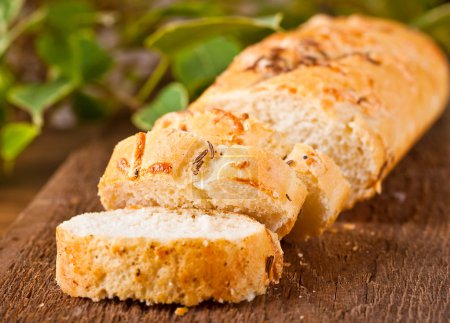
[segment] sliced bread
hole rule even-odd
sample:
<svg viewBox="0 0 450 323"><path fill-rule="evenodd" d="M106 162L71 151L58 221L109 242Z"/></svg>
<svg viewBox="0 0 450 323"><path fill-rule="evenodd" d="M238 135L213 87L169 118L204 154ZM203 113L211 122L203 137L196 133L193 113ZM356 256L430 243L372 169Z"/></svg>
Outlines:
<svg viewBox="0 0 450 323"><path fill-rule="evenodd" d="M105 298L134 299L150 304L159 303L176 303L191 306L209 299L221 302L239 302L245 300L251 301L256 295L263 294L270 283L277 283L282 273L283 257L278 239L260 223L242 215L216 212L206 213L195 209L171 210L158 207L136 210L120 210L79 215L59 225L56 230L57 246L56 279L58 284L65 293L75 297L87 297L97 301Z"/></svg>
<svg viewBox="0 0 450 323"><path fill-rule="evenodd" d="M99 184L99 193L103 206L108 210L124 208L138 208L157 205L173 208L197 208L207 210L218 210L235 212L250 216L264 224L281 238L291 231L307 193L306 188L296 174L295 170L291 168L278 156L256 147L236 145L229 146L216 145L192 133L173 129L160 129L147 133L139 133L122 141L116 146L106 170Z"/></svg>
<svg viewBox="0 0 450 323"><path fill-rule="evenodd" d="M293 149L287 142L285 136L268 126L246 115L238 115L215 108L201 111L185 111L167 114L156 122L154 129L173 128L198 134L215 143L232 144L237 143L251 146L264 147L285 158L287 164L296 170L298 176L307 188L308 194L292 231L287 237L290 242L303 241L309 237L319 235L334 222L338 215L344 207L350 188L348 181L344 178L339 168L331 158L307 145L303 144L296 144Z"/></svg>

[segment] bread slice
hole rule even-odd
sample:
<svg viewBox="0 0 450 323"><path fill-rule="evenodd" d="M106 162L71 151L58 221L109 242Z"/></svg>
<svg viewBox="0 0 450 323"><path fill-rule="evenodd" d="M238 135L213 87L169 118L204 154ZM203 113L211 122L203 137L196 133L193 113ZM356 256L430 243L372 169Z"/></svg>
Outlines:
<svg viewBox="0 0 450 323"><path fill-rule="evenodd" d="M350 186L348 182L343 176L339 168L331 158L307 145L299 143L292 148L287 142L286 138L275 130L253 118L246 115L238 115L215 108L202 111L186 111L170 113L159 119L156 123L154 129L173 128L196 133L215 143L232 144L236 143L260 147L267 147L286 160L287 164L296 170L298 176L307 188L308 194L292 231L287 237L289 241L294 242L303 241L309 237L319 235L329 226L333 223L343 208L349 194ZM286 152L292 150L287 157Z"/></svg>
<svg viewBox="0 0 450 323"><path fill-rule="evenodd" d="M346 207L350 207L357 201L369 198L381 190L381 181L445 108L449 92L449 68L445 56L427 36L397 23L375 18L356 16L334 18L323 16L316 16L296 30L274 34L261 42L244 50L206 92L190 106L190 110L200 110L215 107L235 113L246 113L286 134L291 144L305 143L331 157L339 166L352 188Z"/></svg>
<svg viewBox="0 0 450 323"><path fill-rule="evenodd" d="M215 210L230 211L250 216L264 224L281 238L289 232L293 226L307 193L306 188L296 174L281 158L259 148L247 146L235 145L230 146L216 145L192 133L170 129L161 129L146 133L139 133L120 142L115 148L110 161L99 184L99 193L103 206L108 210L126 208L138 208L157 205L173 208L197 208L205 210Z"/></svg>
<svg viewBox="0 0 450 323"><path fill-rule="evenodd" d="M79 215L59 225L56 230L57 248L56 279L63 292L75 297L87 297L97 301L105 298L134 299L150 304L161 303L176 303L191 306L209 299L221 302L239 302L245 300L251 301L256 295L263 294L270 283L277 283L282 273L283 254L276 236L259 223L247 217L237 214L213 212L207 213L193 209L178 210L174 211L158 207L136 210L119 210Z"/></svg>
<svg viewBox="0 0 450 323"><path fill-rule="evenodd" d="M303 144L297 144L286 159L288 164L297 171L297 174L302 181L307 186L308 194L302 209L292 230L285 238L288 242L299 242L307 239L310 237L319 235L334 222L344 206L350 191L350 184L346 181L337 165L329 157L307 145Z"/></svg>
<svg viewBox="0 0 450 323"><path fill-rule="evenodd" d="M201 111L195 111L187 110L169 113L158 119L152 130L171 128L195 133L200 136L205 138L215 144L252 146L261 148L274 154L281 157L286 157L291 150L293 145L289 144L286 136L265 124L246 114L233 113L217 108L212 108Z"/></svg>

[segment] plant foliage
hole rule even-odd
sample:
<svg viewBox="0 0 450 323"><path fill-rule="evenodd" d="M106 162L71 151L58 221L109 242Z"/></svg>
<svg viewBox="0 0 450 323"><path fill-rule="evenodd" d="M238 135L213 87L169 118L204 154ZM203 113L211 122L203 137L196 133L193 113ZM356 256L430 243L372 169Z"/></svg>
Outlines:
<svg viewBox="0 0 450 323"><path fill-rule="evenodd" d="M131 121L140 129L149 130L157 118L164 113L184 109L190 100L195 99L228 65L236 54L245 46L255 42L278 29L294 27L316 13L340 14L361 13L391 18L407 23L428 33L450 53L450 4L437 0L355 0L257 1L207 1L179 0L162 7L154 7L146 1L115 2L72 0L65 1L43 0L38 7L21 0L0 0L0 155L8 168L40 132L46 123L46 117L61 106L69 104L74 115L81 121L95 121L111 115L119 106L133 110ZM139 66L133 70L120 59L125 55L130 55L137 50L141 53L156 53L159 57L157 65L147 74ZM171 78L173 82L165 86L167 78Z"/></svg>

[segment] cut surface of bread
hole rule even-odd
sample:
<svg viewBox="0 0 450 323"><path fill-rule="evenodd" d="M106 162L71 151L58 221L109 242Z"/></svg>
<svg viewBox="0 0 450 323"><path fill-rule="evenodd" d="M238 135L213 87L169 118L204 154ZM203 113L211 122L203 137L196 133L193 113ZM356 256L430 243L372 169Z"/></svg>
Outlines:
<svg viewBox="0 0 450 323"><path fill-rule="evenodd" d="M334 222L344 206L350 191L350 185L343 176L338 166L329 157L307 145L303 144L297 144L286 159L288 164L297 171L297 174L302 181L307 186L308 192L305 202L294 226L289 234L284 238L290 242L298 242L306 240L310 237L319 235Z"/></svg>
<svg viewBox="0 0 450 323"><path fill-rule="evenodd" d="M325 153L335 161L352 187L346 207L351 207L356 201L366 199L381 189L381 181L413 144L443 111L449 92L449 71L446 58L436 45L425 35L400 24L376 18L357 16L335 18L316 16L296 30L277 33L243 51L209 89L195 102L190 106L190 110L201 110L213 107L236 113L247 113L286 135L291 144L305 143Z"/></svg>
<svg viewBox="0 0 450 323"><path fill-rule="evenodd" d="M87 297L97 301L104 298L135 299L149 304L160 303L176 303L191 306L209 299L221 302L238 302L252 299L257 295L263 294L270 283L277 283L282 273L283 257L279 242L276 236L259 223L247 217L237 214L212 212L208 214L196 209L170 210L158 207L135 210L119 210L79 215L59 225L56 230L57 248L56 277L58 284L65 293L75 297Z"/></svg>
<svg viewBox="0 0 450 323"><path fill-rule="evenodd" d="M217 109L206 109L202 111L185 111L167 114L156 122L154 129L172 128L196 133L215 143L232 144L237 143L251 146L266 147L280 156L284 157L286 163L296 171L297 175L306 186L308 194L293 229L287 237L290 242L298 242L320 234L333 223L344 206L349 193L350 186L348 182L343 176L339 168L331 158L307 145L303 144L296 144L293 149L287 142L286 138L277 131L251 117L245 116L240 117L232 113Z"/></svg>
<svg viewBox="0 0 450 323"><path fill-rule="evenodd" d="M99 194L103 205L107 210L125 208L137 208L157 205L173 208L185 208L214 209L245 214L264 224L281 238L290 231L296 220L307 193L306 188L296 174L280 157L256 147L236 145L228 146L214 144L192 133L173 129L161 129L146 133L139 133L124 140L117 145L105 172L99 183Z"/></svg>

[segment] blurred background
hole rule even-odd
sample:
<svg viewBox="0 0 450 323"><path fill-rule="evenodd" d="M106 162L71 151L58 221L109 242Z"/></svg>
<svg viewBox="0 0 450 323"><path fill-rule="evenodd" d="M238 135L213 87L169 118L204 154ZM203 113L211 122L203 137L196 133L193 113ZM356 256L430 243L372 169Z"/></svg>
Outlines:
<svg viewBox="0 0 450 323"><path fill-rule="evenodd" d="M91 140L102 136L104 128L118 122L132 129L150 129L156 118L166 112L183 109L206 88L242 48L261 39L274 31L294 28L315 14L343 15L359 13L398 20L429 34L449 53L450 49L450 4L447 0L294 0L240 1L235 0L203 1L151 1L147 0L49 1L0 0L0 235L29 202L68 155Z"/></svg>

